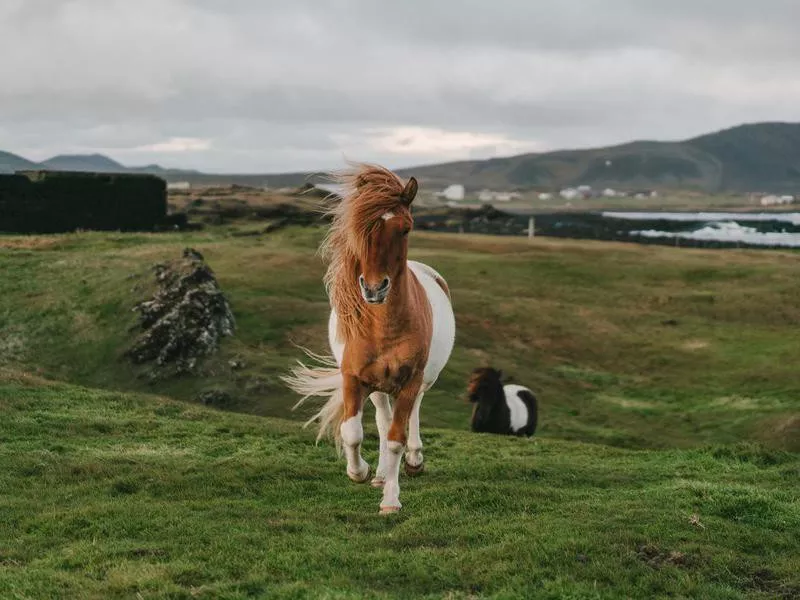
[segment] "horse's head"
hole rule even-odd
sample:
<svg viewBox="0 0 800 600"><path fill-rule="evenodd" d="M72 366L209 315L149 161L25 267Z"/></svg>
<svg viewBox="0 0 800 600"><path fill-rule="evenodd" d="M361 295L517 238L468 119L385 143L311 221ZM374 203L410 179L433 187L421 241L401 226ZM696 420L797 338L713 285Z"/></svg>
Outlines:
<svg viewBox="0 0 800 600"><path fill-rule="evenodd" d="M400 194L396 208L383 212L370 228L360 263L359 286L364 300L370 304L383 304L387 299L393 284L405 269L408 249L408 235L413 225L410 207L416 195L418 187L416 179L411 177Z"/></svg>
<svg viewBox="0 0 800 600"><path fill-rule="evenodd" d="M468 385L467 392L469 401L475 403L482 402L492 402L499 398L502 398L502 371L489 367L480 367L472 371Z"/></svg>

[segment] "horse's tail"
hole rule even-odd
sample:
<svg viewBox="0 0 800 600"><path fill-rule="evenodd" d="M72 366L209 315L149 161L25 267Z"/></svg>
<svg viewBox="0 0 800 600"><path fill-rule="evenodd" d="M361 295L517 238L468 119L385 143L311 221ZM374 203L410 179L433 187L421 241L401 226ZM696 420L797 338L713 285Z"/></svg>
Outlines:
<svg viewBox="0 0 800 600"><path fill-rule="evenodd" d="M340 427L342 422L344 413L343 380L341 372L334 358L329 356L318 355L306 349L302 350L320 366L311 367L298 360L298 366L293 367L288 375L281 377L282 381L296 393L302 396L292 409L295 410L313 395L328 398L319 411L304 424L304 428L318 420L319 424L317 442L328 435L333 437L337 450L341 453L342 447Z"/></svg>

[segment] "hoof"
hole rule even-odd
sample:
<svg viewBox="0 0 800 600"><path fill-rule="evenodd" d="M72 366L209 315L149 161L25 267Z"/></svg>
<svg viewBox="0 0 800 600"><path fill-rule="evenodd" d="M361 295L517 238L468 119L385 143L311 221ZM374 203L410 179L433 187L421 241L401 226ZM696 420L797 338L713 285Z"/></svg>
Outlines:
<svg viewBox="0 0 800 600"><path fill-rule="evenodd" d="M404 466L405 473L409 476L416 476L422 474L424 471L424 462L420 463L421 464L414 466L405 461Z"/></svg>
<svg viewBox="0 0 800 600"><path fill-rule="evenodd" d="M371 486L375 488L383 488L385 483L385 479L376 477L374 478L373 478L371 482Z"/></svg>
<svg viewBox="0 0 800 600"><path fill-rule="evenodd" d="M381 506L380 509L380 514L383 515L395 514L399 512L401 508L400 506Z"/></svg>
<svg viewBox="0 0 800 600"><path fill-rule="evenodd" d="M371 468L367 465L363 473L363 474L347 472L349 479L356 483L364 483L370 478L371 474Z"/></svg>

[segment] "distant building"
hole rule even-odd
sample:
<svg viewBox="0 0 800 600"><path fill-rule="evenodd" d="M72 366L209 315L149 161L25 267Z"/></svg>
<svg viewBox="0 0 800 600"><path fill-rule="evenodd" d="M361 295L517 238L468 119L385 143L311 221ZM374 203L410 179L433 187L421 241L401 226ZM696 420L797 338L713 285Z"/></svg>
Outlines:
<svg viewBox="0 0 800 600"><path fill-rule="evenodd" d="M559 194L561 197L567 200L573 200L582 197L583 194L577 189L573 188L565 188L560 191Z"/></svg>
<svg viewBox="0 0 800 600"><path fill-rule="evenodd" d="M490 202L493 198L494 194L491 190L483 189L478 192L478 200L482 202Z"/></svg>
<svg viewBox="0 0 800 600"><path fill-rule="evenodd" d="M486 203L487 202L508 202L515 199L519 199L522 195L517 192L495 191L487 189L483 189L478 192L477 196L479 201Z"/></svg>
<svg viewBox="0 0 800 600"><path fill-rule="evenodd" d="M765 195L760 200L760 204L763 206L772 206L777 205L790 204L794 202L794 197L790 195L779 196L775 195Z"/></svg>
<svg viewBox="0 0 800 600"><path fill-rule="evenodd" d="M450 208L467 209L472 209L476 210L482 207L481 203L475 202L451 201L446 202L446 206Z"/></svg>
<svg viewBox="0 0 800 600"><path fill-rule="evenodd" d="M184 181L176 182L167 183L167 189L173 191L187 191L191 189L191 185L190 182Z"/></svg>
<svg viewBox="0 0 800 600"><path fill-rule="evenodd" d="M554 194L550 193L539 193L538 195L538 199L543 201L547 201L552 199Z"/></svg>
<svg viewBox="0 0 800 600"><path fill-rule="evenodd" d="M602 196L607 197L616 197L620 194L617 191L611 188L607 188L602 191Z"/></svg>
<svg viewBox="0 0 800 600"><path fill-rule="evenodd" d="M439 195L450 201L459 201L464 200L465 196L465 189L463 185L459 184L453 184L444 189Z"/></svg>

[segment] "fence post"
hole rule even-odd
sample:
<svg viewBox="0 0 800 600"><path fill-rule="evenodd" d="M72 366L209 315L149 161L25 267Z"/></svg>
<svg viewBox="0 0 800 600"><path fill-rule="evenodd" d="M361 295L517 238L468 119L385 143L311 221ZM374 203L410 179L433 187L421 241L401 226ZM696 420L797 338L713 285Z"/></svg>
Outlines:
<svg viewBox="0 0 800 600"><path fill-rule="evenodd" d="M528 239L531 240L534 238L534 234L535 228L534 230L535 221L533 216L529 217L528 228Z"/></svg>

